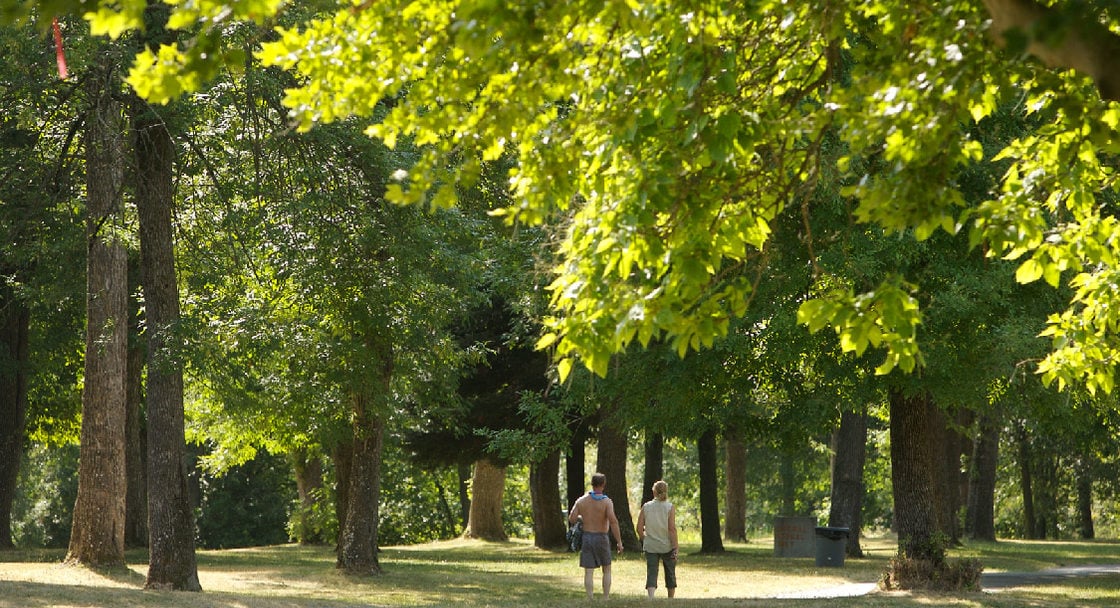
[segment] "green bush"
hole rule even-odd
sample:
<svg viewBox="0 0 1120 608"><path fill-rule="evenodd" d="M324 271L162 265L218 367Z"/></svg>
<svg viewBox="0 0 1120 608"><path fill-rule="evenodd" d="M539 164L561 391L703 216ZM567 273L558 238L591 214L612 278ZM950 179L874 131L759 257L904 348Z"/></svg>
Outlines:
<svg viewBox="0 0 1120 608"><path fill-rule="evenodd" d="M228 548L280 544L288 541L287 523L289 519L289 511L295 500L296 490L290 467L282 457L261 453L253 460L229 470L220 476L202 474L199 481L201 493L197 521L198 543L201 548Z"/></svg>
<svg viewBox="0 0 1120 608"><path fill-rule="evenodd" d="M13 504L12 523L13 541L17 546L27 548L65 548L69 542L72 513L77 494L79 449L77 445L67 445L49 448L41 445L34 445L25 454L19 477L16 499Z"/></svg>

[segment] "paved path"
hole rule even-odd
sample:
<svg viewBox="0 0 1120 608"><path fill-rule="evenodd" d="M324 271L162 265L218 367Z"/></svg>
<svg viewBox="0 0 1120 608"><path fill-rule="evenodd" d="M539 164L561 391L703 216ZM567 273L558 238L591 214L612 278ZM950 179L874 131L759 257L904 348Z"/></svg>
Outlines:
<svg viewBox="0 0 1120 608"><path fill-rule="evenodd" d="M1061 567L1032 572L995 572L982 574L981 585L983 590L997 590L1010 588L1061 582L1071 579L1095 576L1120 574L1120 563L1109 565L1089 565Z"/></svg>
<svg viewBox="0 0 1120 608"><path fill-rule="evenodd" d="M1120 563L1109 565L1089 565L1061 567L1031 572L999 572L985 573L981 575L981 587L983 591L997 592L1001 590L1012 588L1055 583L1080 578L1105 575L1120 575ZM839 585L776 595L771 599L813 599L855 597L869 594L877 589L877 583L848 583Z"/></svg>

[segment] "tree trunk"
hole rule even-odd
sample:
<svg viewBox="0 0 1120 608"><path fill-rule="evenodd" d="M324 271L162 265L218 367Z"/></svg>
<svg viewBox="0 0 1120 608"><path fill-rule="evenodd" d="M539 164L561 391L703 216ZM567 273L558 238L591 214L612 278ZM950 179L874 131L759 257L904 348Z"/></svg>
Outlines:
<svg viewBox="0 0 1120 608"><path fill-rule="evenodd" d="M796 493L797 481L795 472L794 461L795 456L784 445L779 456L779 476L781 492L781 513L787 515L796 515Z"/></svg>
<svg viewBox="0 0 1120 608"><path fill-rule="evenodd" d="M1058 506L1059 480L1059 459L1052 449L1036 450L1035 461L1038 466L1035 475L1035 513L1040 516L1036 532L1039 539L1049 538L1055 540L1061 538L1058 523L1060 518ZM1063 507L1066 501L1063 497Z"/></svg>
<svg viewBox="0 0 1120 608"><path fill-rule="evenodd" d="M645 453L645 459L641 504L648 502L653 499L652 487L655 482L663 479L664 473L663 461L664 443L664 437L659 433L648 433L644 443Z"/></svg>
<svg viewBox="0 0 1120 608"><path fill-rule="evenodd" d="M742 439L725 434L725 440L726 514L724 532L724 539L732 541L747 542L746 529L746 449Z"/></svg>
<svg viewBox="0 0 1120 608"><path fill-rule="evenodd" d="M460 527L465 531L467 530L471 506L470 491L470 485L472 470L471 464L461 463L457 465L458 482L458 490L460 509Z"/></svg>
<svg viewBox="0 0 1120 608"><path fill-rule="evenodd" d="M88 87L93 107L86 122L87 214L87 325L78 492L73 513L71 535L67 560L91 566L119 566L124 564L125 497L125 444L128 305L127 255L120 231L124 229L122 187L124 165L123 124L121 106L112 96L115 77L111 69L97 69L90 75Z"/></svg>
<svg viewBox="0 0 1120 608"><path fill-rule="evenodd" d="M372 411L370 394L360 393L353 396L354 407L352 460L348 483L345 522L344 527L340 528L340 543L336 567L347 574L358 575L381 574L381 568L377 557L381 454L384 429L382 419Z"/></svg>
<svg viewBox="0 0 1120 608"><path fill-rule="evenodd" d="M578 430L572 434L565 460L566 486L566 505L569 510L576 500L582 496L585 491L586 478L586 463L585 444L587 437L582 431Z"/></svg>
<svg viewBox="0 0 1120 608"><path fill-rule="evenodd" d="M934 410L935 406L927 395L907 396L893 389L889 398L892 481L896 523L900 549L907 558L941 562L944 556L944 548L937 545L935 535L938 531L935 492L938 487L935 469L941 463L939 446L932 446L930 430L935 428L939 419Z"/></svg>
<svg viewBox="0 0 1120 608"><path fill-rule="evenodd" d="M143 344L141 313L141 304L138 298L140 268L137 256L130 256L129 264L130 294L129 299L130 335L128 351L126 387L127 402L126 423L126 486L125 547L147 547L149 539L147 500L146 455L147 446L143 402L143 368L146 355Z"/></svg>
<svg viewBox="0 0 1120 608"><path fill-rule="evenodd" d="M625 550L638 552L642 549L636 533L629 503L626 471L628 447L626 435L605 422L600 427L598 438L597 470L607 476L605 493L612 499L620 527L621 537ZM610 418L605 415L604 420Z"/></svg>
<svg viewBox="0 0 1120 608"><path fill-rule="evenodd" d="M506 473L506 466L498 463L486 456L475 462L471 490L470 514L465 535L466 537L491 541L505 541L509 538L504 529L502 518L503 499Z"/></svg>
<svg viewBox="0 0 1120 608"><path fill-rule="evenodd" d="M718 462L718 449L715 430L707 430L700 437L698 441L699 475L700 480L701 548L701 553L716 553L725 551L722 541L720 516L719 511Z"/></svg>
<svg viewBox="0 0 1120 608"><path fill-rule="evenodd" d="M930 409L931 424L927 438L935 452L935 460L932 472L935 479L935 490L934 494L936 514L937 529L946 535L946 541L952 544L960 541L956 523L958 502L958 480L960 465L960 443L956 439L957 435L950 427L948 414L936 406Z"/></svg>
<svg viewBox="0 0 1120 608"><path fill-rule="evenodd" d="M1024 535L1026 539L1037 539L1036 528L1036 517L1034 505L1033 479L1031 469L1032 452L1028 433L1022 421L1018 421L1016 427L1016 439L1018 446L1020 481L1021 490L1023 495L1023 507Z"/></svg>
<svg viewBox="0 0 1120 608"><path fill-rule="evenodd" d="M841 415L840 425L833 438L835 454L832 471L831 504L828 526L849 528L849 533L846 546L846 554L851 557L863 557L860 541L862 522L862 504L864 496L864 485L863 472L866 455L867 425L866 407L858 412L844 410Z"/></svg>
<svg viewBox="0 0 1120 608"><path fill-rule="evenodd" d="M1077 466L1076 475L1078 521L1080 539L1090 540L1095 538L1095 534L1092 509L1092 488L1093 478L1089 467L1083 459Z"/></svg>
<svg viewBox="0 0 1120 608"><path fill-rule="evenodd" d="M195 523L189 497L185 439L182 365L174 336L180 317L180 313L174 255L172 212L174 194L173 165L174 149L167 126L148 104L136 99L132 107L137 187L136 195L140 229L142 279L148 342L147 393L148 427L149 566L146 588L200 591L195 552Z"/></svg>
<svg viewBox="0 0 1120 608"><path fill-rule="evenodd" d="M295 536L300 544L320 544L324 542L321 530L317 529L314 520L314 512L316 504L320 499L323 486L323 477L322 462L318 455L312 455L308 449L297 449L291 453L291 459L296 482L299 505L299 511L294 515L295 521Z"/></svg>
<svg viewBox="0 0 1120 608"><path fill-rule="evenodd" d="M978 437L975 442L969 478L970 484L966 514L966 533L969 539L995 542L996 538L994 519L995 511L994 507L1000 433L1000 421L995 413L985 413L980 416L978 423Z"/></svg>
<svg viewBox="0 0 1120 608"><path fill-rule="evenodd" d="M27 403L27 366L29 355L29 338L30 312L15 296L12 289L6 286L0 286L0 549L14 548L11 532L12 508L16 495L20 464L24 452Z"/></svg>
<svg viewBox="0 0 1120 608"><path fill-rule="evenodd" d="M557 450L552 452L540 462L531 464L530 471L530 488L533 513L534 545L540 548L560 548L566 545L566 522L562 516L562 506L559 489L560 452Z"/></svg>

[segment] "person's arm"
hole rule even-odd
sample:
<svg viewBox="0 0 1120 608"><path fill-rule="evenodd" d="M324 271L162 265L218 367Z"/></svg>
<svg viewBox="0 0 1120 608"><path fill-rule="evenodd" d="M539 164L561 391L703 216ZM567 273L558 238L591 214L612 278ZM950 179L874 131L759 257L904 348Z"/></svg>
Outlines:
<svg viewBox="0 0 1120 608"><path fill-rule="evenodd" d="M639 515L636 526L638 535L639 541L644 541L645 531L645 515L644 506L640 510Z"/></svg>
<svg viewBox="0 0 1120 608"><path fill-rule="evenodd" d="M573 505L569 512L568 519L570 525L575 523L577 521L579 514L580 499L578 499Z"/></svg>
<svg viewBox="0 0 1120 608"><path fill-rule="evenodd" d="M668 516L668 525L669 539L671 547L671 551L673 559L676 559L679 547L677 529L675 523L675 505L670 508Z"/></svg>

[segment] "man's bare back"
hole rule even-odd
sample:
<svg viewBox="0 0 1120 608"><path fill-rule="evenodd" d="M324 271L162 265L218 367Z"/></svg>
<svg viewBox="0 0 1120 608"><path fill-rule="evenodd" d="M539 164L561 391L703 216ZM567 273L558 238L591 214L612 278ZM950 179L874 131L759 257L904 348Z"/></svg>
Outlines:
<svg viewBox="0 0 1120 608"><path fill-rule="evenodd" d="M574 505L569 517L573 524L577 517L582 516L583 524L583 532L588 533L603 533L614 532L616 538L620 539L618 522L611 499L601 494L589 493L578 499Z"/></svg>

